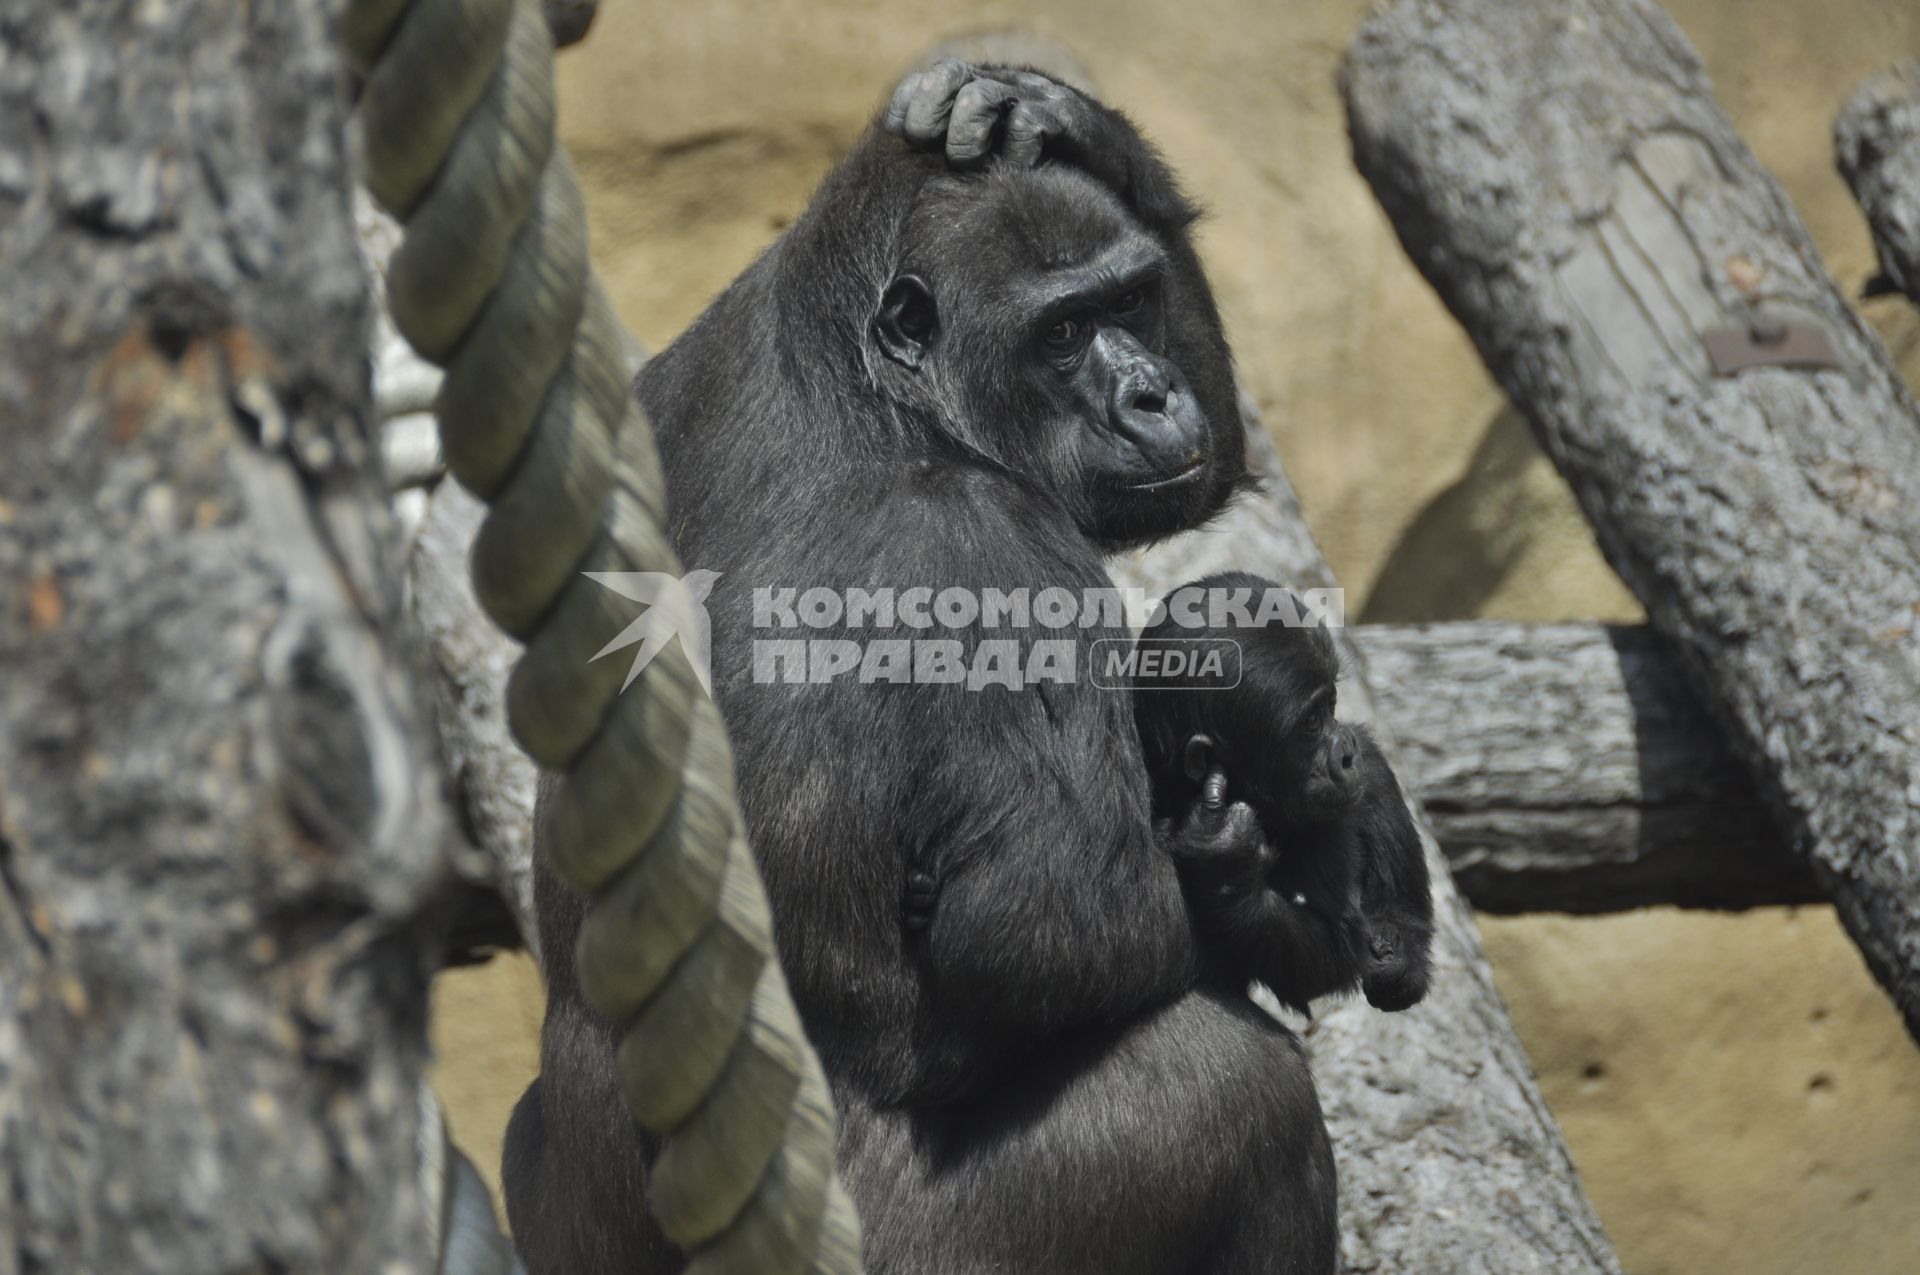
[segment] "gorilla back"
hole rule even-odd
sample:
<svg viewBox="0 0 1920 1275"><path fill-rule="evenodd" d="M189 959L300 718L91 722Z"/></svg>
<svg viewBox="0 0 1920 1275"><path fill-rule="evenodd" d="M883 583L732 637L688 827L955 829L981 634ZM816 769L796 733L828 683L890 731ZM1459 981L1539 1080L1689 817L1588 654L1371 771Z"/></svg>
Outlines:
<svg viewBox="0 0 1920 1275"><path fill-rule="evenodd" d="M1104 589L1106 553L1203 523L1245 482L1241 426L1221 323L1186 232L1194 216L1165 167L1118 114L1041 76L945 63L909 80L791 229L642 374L637 389L658 434L668 480L670 532L685 564L723 573L710 601L715 692L735 747L741 801L769 893L782 965L840 1104L840 1167L861 1212L871 1272L1325 1272L1334 1269L1333 1169L1316 1098L1297 1041L1240 999L1193 986L1210 934L1194 929L1166 839L1254 835L1189 821L1157 834L1128 695L1070 678L1011 686L852 677L816 651L945 640L967 666L995 643L1064 642L1083 669L1092 642L1129 636L1111 616L1039 633L913 604L914 593ZM551 954L542 1077L515 1112L506 1165L510 1220L531 1272L672 1270L681 1262L640 1212L648 1144L617 1112L610 1027L583 1004L569 968L580 908L549 881L542 888L542 950ZM792 610L809 589L830 600L889 591L899 608L855 616L841 603ZM804 665L770 663L768 641L801 641Z"/></svg>

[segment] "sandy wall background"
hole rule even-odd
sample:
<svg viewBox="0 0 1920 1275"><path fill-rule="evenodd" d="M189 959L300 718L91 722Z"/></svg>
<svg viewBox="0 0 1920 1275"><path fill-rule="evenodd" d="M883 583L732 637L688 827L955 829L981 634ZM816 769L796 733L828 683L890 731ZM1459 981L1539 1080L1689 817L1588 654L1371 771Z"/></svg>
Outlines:
<svg viewBox="0 0 1920 1275"><path fill-rule="evenodd" d="M1398 246L1350 162L1333 77L1340 51L1366 9L1358 0L1142 0L936 5L913 0L726 0L694 6L608 0L587 43L562 55L562 126L587 190L596 260L627 322L651 348L666 344L804 205L814 185L922 49L942 37L1017 23L1072 44L1110 99L1154 137L1212 213L1200 238L1238 356L1333 566L1366 620L1639 618L1639 607L1607 569L1566 491ZM1720 916L1658 910L1600 919L1483 919L1499 984L1628 1271L1902 1275L1920 1268L1920 1057L1826 908ZM1668 6L1705 58L1727 110L1800 208L1836 276L1854 287L1871 272L1867 232L1829 161L1831 116L1861 76L1920 50L1920 7L1898 0L1673 0ZM531 963L518 957L442 978L435 1011L440 1084L457 1136L491 1176L508 1109L535 1070L541 989ZM1901 301L1867 306L1913 378L1920 326Z"/></svg>

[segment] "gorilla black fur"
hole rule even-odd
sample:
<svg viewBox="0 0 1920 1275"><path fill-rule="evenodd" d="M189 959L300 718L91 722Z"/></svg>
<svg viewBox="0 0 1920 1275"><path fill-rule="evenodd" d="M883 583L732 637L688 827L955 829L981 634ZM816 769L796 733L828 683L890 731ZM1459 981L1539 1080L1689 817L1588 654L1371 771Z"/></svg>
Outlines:
<svg viewBox="0 0 1920 1275"><path fill-rule="evenodd" d="M714 687L735 747L740 797L774 911L780 959L840 1110L839 1165L862 1214L867 1269L880 1275L1334 1271L1335 1169L1300 1043L1238 993L1197 981L1210 942L1185 905L1173 855L1253 851L1257 826L1201 807L1157 825L1129 696L1079 679L1018 688L755 680L753 638L952 639L971 652L1014 629L893 626L755 630L755 588L1105 589L1104 555L1203 523L1245 482L1242 427L1222 324L1186 233L1195 215L1165 166L1122 117L1079 93L1027 72L943 64L909 80L791 229L638 379L667 467L671 537L686 565L725 573L711 600ZM583 1004L570 964L580 905L549 880L541 888L541 949L550 956L542 1076L515 1111L505 1163L511 1225L533 1275L674 1271L683 1263L643 1211L650 1143L623 1114L612 1065L613 1027ZM1124 626L1100 624L1041 634L1071 642L1084 669L1094 640L1128 638Z"/></svg>
<svg viewBox="0 0 1920 1275"><path fill-rule="evenodd" d="M1213 952L1229 985L1253 972L1283 1002L1305 1012L1313 998L1361 989L1376 1008L1402 1011L1423 998L1428 980L1433 907L1423 845L1391 768L1369 730L1334 720L1339 659L1329 631L1310 622L1311 612L1291 601L1275 608L1287 621L1260 626L1231 623L1225 604L1244 598L1251 613L1270 595L1293 598L1275 582L1242 573L1225 573L1186 585L1188 606L1171 606L1141 634L1141 643L1235 644L1239 679L1231 690L1188 684L1156 688L1143 680L1133 703L1153 784L1156 817L1164 821L1184 817L1196 798L1217 807L1228 794L1250 805L1263 833L1258 854L1226 853L1180 860L1190 905L1201 911L1203 927L1219 936Z"/></svg>

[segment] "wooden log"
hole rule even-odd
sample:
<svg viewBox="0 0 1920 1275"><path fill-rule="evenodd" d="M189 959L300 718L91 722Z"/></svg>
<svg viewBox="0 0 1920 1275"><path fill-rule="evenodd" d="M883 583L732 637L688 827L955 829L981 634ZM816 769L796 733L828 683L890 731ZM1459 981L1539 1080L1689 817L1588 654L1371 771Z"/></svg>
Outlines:
<svg viewBox="0 0 1920 1275"><path fill-rule="evenodd" d="M533 894L533 825L539 770L514 741L506 721L506 680L522 649L485 615L474 596L467 564L472 542L486 512L485 505L452 480L435 486L408 563L409 612L429 662L435 713L447 767L468 834L489 863L494 884L510 910L519 943L539 958ZM480 924L480 946L513 946L516 935L504 931L488 934Z"/></svg>
<svg viewBox="0 0 1920 1275"><path fill-rule="evenodd" d="M472 544L486 511L484 504L444 476L437 423L430 413L444 374L419 356L396 330L386 309L383 275L401 237L401 227L359 190L354 210L357 237L373 281L372 376L384 471L406 546L407 615L425 660L438 737L462 827L485 862L488 891L476 891L448 934L447 961L462 964L504 947L524 947L539 957L533 907L532 829L537 769L513 739L506 722L505 685L522 648L487 617L474 596L468 565Z"/></svg>
<svg viewBox="0 0 1920 1275"><path fill-rule="evenodd" d="M1869 222L1882 274L1867 285L1868 295L1900 291L1920 305L1920 63L1908 63L1867 80L1847 102L1835 124L1836 163Z"/></svg>
<svg viewBox="0 0 1920 1275"><path fill-rule="evenodd" d="M1351 46L1341 75L1356 158L1413 259L1456 315L1574 489L1610 562L1639 597L1815 871L1824 892L1913 1032L1920 1029L1920 417L1881 347L1837 292L1800 221L1716 104L1700 62L1668 16L1648 0L1394 1L1372 14Z"/></svg>
<svg viewBox="0 0 1920 1275"><path fill-rule="evenodd" d="M1427 828L1435 898L1434 975L1428 998L1413 1011L1382 1015L1358 999L1319 1010L1305 1037L1334 1145L1339 1174L1342 1265L1349 1272L1419 1271L1426 1275L1536 1272L1572 1275L1620 1270L1495 989L1470 910L1455 888ZM1266 483L1214 525L1115 564L1118 582L1161 593L1216 570L1247 569L1300 588L1329 587L1333 581L1263 426L1247 402L1250 459ZM1362 654L1350 652L1359 675L1341 686L1342 716L1366 719L1375 707ZM1376 722L1390 751L1394 747L1389 723Z"/></svg>
<svg viewBox="0 0 1920 1275"><path fill-rule="evenodd" d="M403 662L387 659L401 631L386 498L373 464L366 379L366 290L344 198L352 180L333 3L301 0L269 5L74 0L8 7L0 64L0 251L6 263L0 339L0 1113L0 1271L198 1275L218 1271L422 1272L434 1269L421 1138L428 986L455 837L439 791L425 716Z"/></svg>
<svg viewBox="0 0 1920 1275"><path fill-rule="evenodd" d="M1643 627L1474 621L1406 626L1359 625L1349 633L1365 658L1379 711L1393 726L1405 780L1424 806L1461 891L1481 911L1598 913L1661 905L1726 909L1820 901L1809 867L1796 856L1695 696L1662 639Z"/></svg>

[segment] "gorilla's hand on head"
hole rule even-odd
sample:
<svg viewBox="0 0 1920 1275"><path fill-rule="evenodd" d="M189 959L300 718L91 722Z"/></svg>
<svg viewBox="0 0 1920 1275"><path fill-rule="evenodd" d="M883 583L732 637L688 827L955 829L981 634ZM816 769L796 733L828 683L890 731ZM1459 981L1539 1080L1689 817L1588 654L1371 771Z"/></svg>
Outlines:
<svg viewBox="0 0 1920 1275"><path fill-rule="evenodd" d="M1229 800L1225 770L1211 769L1187 810L1173 821L1162 841L1176 864L1188 902L1203 919L1213 919L1263 888L1273 854L1253 808L1245 802Z"/></svg>
<svg viewBox="0 0 1920 1275"><path fill-rule="evenodd" d="M950 164L958 168L978 168L997 153L1010 163L1030 168L1046 157L1061 153L1102 181L1118 186L1125 179L1125 154L1099 141L1108 130L1094 105L1077 91L1036 72L1007 68L980 68L950 58L906 77L895 90L883 119L883 127L922 148L943 150Z"/></svg>

